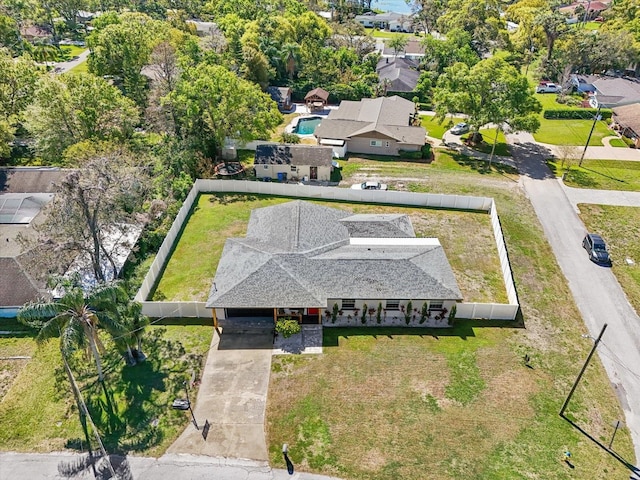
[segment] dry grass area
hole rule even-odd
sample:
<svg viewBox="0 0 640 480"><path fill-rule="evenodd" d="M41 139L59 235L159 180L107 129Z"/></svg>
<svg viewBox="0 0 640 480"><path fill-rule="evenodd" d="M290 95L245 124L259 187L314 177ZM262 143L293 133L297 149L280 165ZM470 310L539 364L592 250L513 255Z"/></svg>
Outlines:
<svg viewBox="0 0 640 480"><path fill-rule="evenodd" d="M280 125L276 127L271 136L271 141L280 141L280 137L284 131L284 130L291 122L295 118L302 115L295 113L290 113L288 114L283 114L283 120Z"/></svg>
<svg viewBox="0 0 640 480"><path fill-rule="evenodd" d="M225 241L229 237L244 236L250 213L252 209L273 205L292 200L284 198L270 198L252 195L201 195L197 207L189 219L156 290L153 296L154 300L206 300ZM321 203L330 207L341 208L357 213L407 213L411 218L418 237L439 237L452 266L465 301L476 302L506 302L507 299L489 217L485 213L423 209L405 207L353 204L335 202ZM206 250L207 256L201 255Z"/></svg>
<svg viewBox="0 0 640 480"><path fill-rule="evenodd" d="M513 325L507 323L488 326L479 321L459 323L453 331L431 330L325 329L325 354L314 358L279 357L274 359L269 393L267 435L273 465L282 466L280 447L286 441L297 469L332 474L346 479L389 480L403 478L507 480L516 479L629 479L626 468L557 415L561 406L593 342L580 336L586 330L554 258L539 252L550 250L534 212L521 190L509 179L458 172L443 183L444 174L426 171L420 179L417 167L405 184L411 191L434 191L492 196L496 200L523 311L523 324ZM613 432L612 422L624 416L600 362L594 358L566 411L569 417L592 436L607 444ZM615 441L614 448L623 458L635 463L629 432L624 429ZM571 450L575 469L569 468L561 459L563 451ZM523 356L528 355L531 369L525 366ZM353 168L352 176L363 174L361 169Z"/></svg>

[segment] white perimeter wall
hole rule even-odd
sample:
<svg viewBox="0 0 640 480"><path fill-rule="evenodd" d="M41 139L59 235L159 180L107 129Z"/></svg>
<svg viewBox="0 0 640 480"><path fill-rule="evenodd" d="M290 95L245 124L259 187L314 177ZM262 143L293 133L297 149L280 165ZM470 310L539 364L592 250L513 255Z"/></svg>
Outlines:
<svg viewBox="0 0 640 480"><path fill-rule="evenodd" d="M378 191L356 190L342 188L232 180L219 180L197 179L183 204L159 250L136 296L136 300L143 304L143 314L153 317L191 317L212 318L211 311L205 308L205 302L155 302L146 300L158 280L181 230L189 215L192 207L200 193L214 193L219 192L264 194L322 200L336 200L350 202L376 203L422 207L484 211L490 214L505 286L508 297L509 304L465 303L458 303L456 318L504 320L514 320L520 308L498 215L493 198L485 197L390 191Z"/></svg>

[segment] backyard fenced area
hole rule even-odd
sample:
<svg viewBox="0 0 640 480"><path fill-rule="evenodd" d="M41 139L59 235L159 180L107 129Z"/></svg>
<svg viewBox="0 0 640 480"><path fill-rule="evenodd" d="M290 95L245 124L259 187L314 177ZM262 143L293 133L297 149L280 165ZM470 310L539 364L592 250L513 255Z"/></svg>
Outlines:
<svg viewBox="0 0 640 480"><path fill-rule="evenodd" d="M433 213L449 209L459 212L476 212L489 213L488 224L495 243L491 250L497 253L497 277L501 292L506 291L506 298L498 294L493 299L480 297L470 303L458 305L457 318L464 318L468 315L475 315L479 318L500 319L515 319L519 306L505 245L493 200L487 197L389 191L360 191L348 189L256 182L208 180L197 180L194 185L160 249L136 297L143 305L144 313L152 317L169 316L210 316L204 308L204 303L217 266L216 255L220 253L227 236L240 236L244 233L238 223L228 225L229 230L226 235L214 228L216 238L212 237L211 228L206 232L196 228L193 237L198 237L200 243L190 244L192 261L187 258L187 263L179 265L175 270L178 276L166 286L166 281L161 279L165 270L170 268L169 259L172 255L184 255L176 247L179 238L182 245L186 222L195 207L196 201L201 202L200 192L235 193L243 195L263 195L281 202L291 198L304 198L309 200L350 203L354 210L359 210L365 205L375 205L379 212L381 208L394 208L390 211L414 207L435 209ZM225 212L237 220L248 219L250 209L244 208L242 212L234 212L225 204ZM189 288L196 286L193 290L176 298L170 287L171 283ZM179 278L180 274L190 275L198 270L205 275L195 278ZM463 268L456 269L455 254L451 260L455 272L464 272ZM486 285L481 284L476 290L481 293ZM150 300L167 299L169 304ZM475 277L476 282L484 275L480 274ZM266 199L262 199L260 205L265 206ZM472 227L470 235L478 229ZM438 236L437 230L430 236ZM464 294L464 278L461 283ZM217 244L213 248L211 242Z"/></svg>

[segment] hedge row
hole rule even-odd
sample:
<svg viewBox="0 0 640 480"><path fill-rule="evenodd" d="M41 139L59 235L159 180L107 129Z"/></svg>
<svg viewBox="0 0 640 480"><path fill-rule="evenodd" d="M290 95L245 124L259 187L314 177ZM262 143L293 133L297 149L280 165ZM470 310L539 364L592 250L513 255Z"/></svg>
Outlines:
<svg viewBox="0 0 640 480"><path fill-rule="evenodd" d="M590 108L578 109L559 108L557 109L549 109L544 111L543 115L545 119L593 119L597 112L597 109ZM612 115L612 109L601 109L600 114L603 120L609 120Z"/></svg>
<svg viewBox="0 0 640 480"><path fill-rule="evenodd" d="M400 158L413 159L429 159L431 156L431 144L426 144L421 147L421 150L413 151L399 150L398 154Z"/></svg>

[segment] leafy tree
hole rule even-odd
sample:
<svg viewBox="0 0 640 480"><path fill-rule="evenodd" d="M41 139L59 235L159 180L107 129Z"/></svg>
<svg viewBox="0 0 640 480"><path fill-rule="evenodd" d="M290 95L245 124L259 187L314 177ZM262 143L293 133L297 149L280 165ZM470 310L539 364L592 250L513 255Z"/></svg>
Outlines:
<svg viewBox="0 0 640 480"><path fill-rule="evenodd" d="M399 53L403 51L408 43L408 36L400 34L396 34L386 43L393 51L395 57Z"/></svg>
<svg viewBox="0 0 640 480"><path fill-rule="evenodd" d="M37 66L29 56L22 56L14 59L7 49L0 48L0 157L9 156L10 148L9 142L13 141L15 129L24 121L24 112L34 93L38 79L41 73Z"/></svg>
<svg viewBox="0 0 640 480"><path fill-rule="evenodd" d="M0 14L0 47L5 47L14 52L20 51L21 41L17 24L15 20L9 16Z"/></svg>
<svg viewBox="0 0 640 480"><path fill-rule="evenodd" d="M440 32L448 35L451 30L458 29L466 31L471 37L472 45L477 52L481 53L491 50L492 44L503 43L506 32L506 25L500 15L501 7L499 0L449 0L445 14L438 19L438 27Z"/></svg>
<svg viewBox="0 0 640 480"><path fill-rule="evenodd" d="M606 20L602 26L602 30L614 32L626 31L633 35L635 42L635 48L640 52L640 0L617 0L603 13Z"/></svg>
<svg viewBox="0 0 640 480"><path fill-rule="evenodd" d="M425 51L425 55L422 61L423 67L436 73L435 77L443 73L445 68L450 66L458 62L462 62L471 67L477 63L480 59L479 55L475 52L471 46L472 39L469 33L460 29L454 29L448 33L445 40L438 40L431 36L425 37L422 42Z"/></svg>
<svg viewBox="0 0 640 480"><path fill-rule="evenodd" d="M86 0L47 0L48 5L60 15L64 20L67 26L71 30L75 30L77 27L77 15L80 10L86 10L88 6Z"/></svg>
<svg viewBox="0 0 640 480"><path fill-rule="evenodd" d="M25 125L35 138L37 151L46 159L53 162L59 161L67 147L84 140L124 140L130 137L138 118L138 111L132 101L123 96L119 90L101 78L90 74L82 73L51 77L46 77L41 80L35 93L33 103L27 110L27 118Z"/></svg>
<svg viewBox="0 0 640 480"><path fill-rule="evenodd" d="M546 10L538 14L535 19L535 24L541 27L545 35L547 51L546 60L547 62L551 61L556 40L569 31L566 21L566 17L557 11Z"/></svg>
<svg viewBox="0 0 640 480"><path fill-rule="evenodd" d="M481 61L470 69L466 64L458 63L448 68L440 78L434 93L434 102L438 116L443 119L446 114L463 113L468 115L470 123L476 132L484 125L492 122L496 127L496 138L500 130L504 130L507 124L511 130L534 132L539 128L539 121L536 113L541 112L541 105L533 96L527 78L519 74L517 70L500 58L494 57Z"/></svg>
<svg viewBox="0 0 640 480"><path fill-rule="evenodd" d="M121 80L123 89L126 95L134 100L139 105L144 104L147 81L142 72L143 67L149 64L152 52L157 44L170 39L170 28L167 23L155 20L144 14L138 13L124 13L119 16L119 23L112 23L92 33L88 38L88 45L91 50L91 54L88 60L89 70L98 76L111 75Z"/></svg>
<svg viewBox="0 0 640 480"><path fill-rule="evenodd" d="M444 13L446 9L446 0L409 0L408 2L414 15L415 22L422 26L426 33L432 32L436 29L437 21Z"/></svg>
<svg viewBox="0 0 640 480"><path fill-rule="evenodd" d="M547 0L521 0L510 5L506 10L505 15L507 19L518 24L518 28L510 36L514 50L529 55L534 48L538 48L545 44L545 34L541 24L537 18L549 11L549 5Z"/></svg>
<svg viewBox="0 0 640 480"><path fill-rule="evenodd" d="M85 293L79 286L68 284L63 285L64 295L58 300L30 303L21 308L18 314L18 320L27 325L41 327L36 339L37 343L43 343L54 337L60 336L61 351L66 355L79 349L86 349L93 357L100 382L104 382L104 375L100 353L105 350L98 334L99 328L104 328L113 335L121 330L121 326L118 322L118 317L116 306L118 302L126 302L127 298L126 292L117 284L100 285Z"/></svg>
<svg viewBox="0 0 640 480"><path fill-rule="evenodd" d="M256 49L249 46L243 47L243 58L244 62L241 71L244 78L259 85L262 89L266 89L269 84L269 80L273 77L274 72L270 67L267 59L263 53Z"/></svg>
<svg viewBox="0 0 640 480"><path fill-rule="evenodd" d="M181 134L192 141L200 151L210 158L216 156L223 145L226 137L235 138L241 141L248 141L258 138L267 138L272 130L281 122L282 118L275 103L255 85L238 77L222 66L201 64L184 72L174 91L168 96L178 114Z"/></svg>
<svg viewBox="0 0 640 480"><path fill-rule="evenodd" d="M88 152L88 158L82 160L81 168L69 172L58 187L57 193L48 207L46 219L35 227L37 234L34 239L21 239L24 247L34 249L35 265L32 270L37 279L45 277L51 272L65 272L71 259L78 258L89 266L91 278L98 282L103 282L117 277L118 272L117 257L127 254L133 246L131 242L132 234L145 219L141 212L146 193L148 180L144 174L144 170L122 148L104 145L98 153Z"/></svg>

